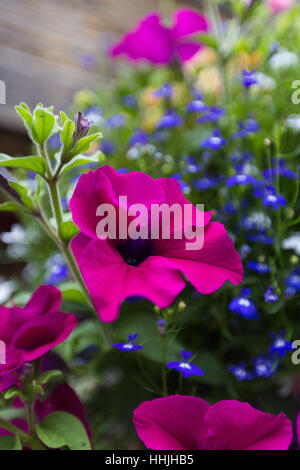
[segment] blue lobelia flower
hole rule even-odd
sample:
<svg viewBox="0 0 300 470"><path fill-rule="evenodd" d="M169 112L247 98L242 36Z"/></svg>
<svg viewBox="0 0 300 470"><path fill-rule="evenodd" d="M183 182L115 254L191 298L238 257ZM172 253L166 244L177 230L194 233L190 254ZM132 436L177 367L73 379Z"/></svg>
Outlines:
<svg viewBox="0 0 300 470"><path fill-rule="evenodd" d="M249 260L247 263L247 268L254 271L259 274L267 274L271 273L271 268L268 264L260 262L255 261L253 260Z"/></svg>
<svg viewBox="0 0 300 470"><path fill-rule="evenodd" d="M128 341L125 343L115 343L111 346L117 348L121 351L128 351L139 350L143 349L143 346L134 344L138 336L138 334L137 333L133 334L129 334L128 337Z"/></svg>
<svg viewBox="0 0 300 470"><path fill-rule="evenodd" d="M235 298L230 302L229 307L230 311L231 311L239 315L240 315L246 319L256 319L258 318L258 314L256 308L254 304L250 299L251 290L247 288L243 288L241 291L241 295L240 296Z"/></svg>
<svg viewBox="0 0 300 470"><path fill-rule="evenodd" d="M183 376L187 378L193 375L196 376L202 376L204 375L204 371L197 366L193 364L187 362L189 358L190 358L192 354L190 351L186 351L182 350L181 353L182 357L182 361L176 362L171 362L167 363L167 367L170 369L175 369L180 372Z"/></svg>
<svg viewBox="0 0 300 470"><path fill-rule="evenodd" d="M173 91L171 84L165 83L157 90L152 93L154 97L161 98L170 99L172 95Z"/></svg>
<svg viewBox="0 0 300 470"><path fill-rule="evenodd" d="M228 368L229 371L235 376L238 381L249 380L253 379L253 375L246 369L246 366L244 362L239 362L238 364L234 365L230 365Z"/></svg>
<svg viewBox="0 0 300 470"><path fill-rule="evenodd" d="M242 259L244 259L249 255L251 251L251 247L249 245L245 244L243 244L240 248L240 254Z"/></svg>
<svg viewBox="0 0 300 470"><path fill-rule="evenodd" d="M232 140L233 139L244 138L251 134L252 134L256 132L260 129L260 127L256 121L254 119L250 118L245 123L241 122L238 123L239 130L235 133L230 136Z"/></svg>
<svg viewBox="0 0 300 470"><path fill-rule="evenodd" d="M283 331L278 335L276 335L273 331L270 335L273 339L274 340L271 346L270 350L270 354L272 355L276 355L280 357L284 357L288 351L292 351L293 350L292 343L285 338L285 331Z"/></svg>
<svg viewBox="0 0 300 470"><path fill-rule="evenodd" d="M286 204L286 199L282 196L276 193L275 187L269 186L265 189L265 193L262 200L263 205L267 208L270 207L274 210L278 210L280 207L284 207Z"/></svg>
<svg viewBox="0 0 300 470"><path fill-rule="evenodd" d="M214 107L208 108L208 109L206 113L202 116L197 118L196 121L198 123L203 124L201 123L214 122L218 122L220 118L224 116L226 113L226 111L224 109L213 106Z"/></svg>
<svg viewBox="0 0 300 470"><path fill-rule="evenodd" d="M112 154L115 150L115 145L111 142L107 140L103 140L100 145L101 145L101 149L104 154L108 156Z"/></svg>
<svg viewBox="0 0 300 470"><path fill-rule="evenodd" d="M131 94L126 94L128 95L124 95L123 99L123 103L129 108L135 108L137 105L137 100L135 96Z"/></svg>
<svg viewBox="0 0 300 470"><path fill-rule="evenodd" d="M265 293L264 298L266 303L276 303L278 301L278 297L274 290L273 285L269 286Z"/></svg>
<svg viewBox="0 0 300 470"><path fill-rule="evenodd" d="M247 89L253 85L257 84L258 82L257 76L256 74L256 70L249 71L245 70L243 70L242 73L242 82L243 86Z"/></svg>
<svg viewBox="0 0 300 470"><path fill-rule="evenodd" d="M212 132L211 136L206 139L201 143L201 147L205 149L219 150L220 149L225 145L227 144L227 140L221 136L221 133L219 129L216 129Z"/></svg>
<svg viewBox="0 0 300 470"><path fill-rule="evenodd" d="M217 178L209 177L204 177L200 179L195 179L192 184L193 184L194 187L200 191L205 191L209 189L214 188L217 184L218 183L216 179Z"/></svg>
<svg viewBox="0 0 300 470"><path fill-rule="evenodd" d="M232 176L227 179L226 184L229 187L239 186L242 185L255 184L257 180L256 179L256 178L251 175L244 174L240 173L237 174Z"/></svg>
<svg viewBox="0 0 300 470"><path fill-rule="evenodd" d="M194 174L198 172L202 169L202 165L197 163L194 157L190 156L189 155L186 159L184 170L188 173L190 174Z"/></svg>
<svg viewBox="0 0 300 470"><path fill-rule="evenodd" d="M129 138L128 146L131 147L137 144L143 145L147 145L145 144L149 143L149 136L145 133L139 129L131 136L130 140Z"/></svg>
<svg viewBox="0 0 300 470"><path fill-rule="evenodd" d="M186 107L186 111L189 113L201 113L209 109L206 104L201 100L203 99L198 99L191 101Z"/></svg>
<svg viewBox="0 0 300 470"><path fill-rule="evenodd" d="M191 190L190 186L184 181L182 180L183 176L181 173L178 173L171 175L171 179L172 178L179 182L181 190L184 194L189 194Z"/></svg>
<svg viewBox="0 0 300 470"><path fill-rule="evenodd" d="M271 358L265 355L261 355L253 359L254 373L256 377L263 377L268 378L274 375L277 371L280 365L274 358Z"/></svg>
<svg viewBox="0 0 300 470"><path fill-rule="evenodd" d="M297 268L292 271L291 275L286 278L285 282L287 287L295 289L295 291L299 292L300 290L300 274Z"/></svg>
<svg viewBox="0 0 300 470"><path fill-rule="evenodd" d="M277 175L287 177L285 178L291 179L293 180L297 178L297 174L291 170L285 167L285 163L284 159L280 159L279 161L279 165L277 164L275 159L274 162L275 166L271 168L262 171L262 176L270 182L272 182L277 179Z"/></svg>
<svg viewBox="0 0 300 470"><path fill-rule="evenodd" d="M50 285L55 285L66 280L68 276L68 268L64 262L63 258L59 255L54 255L47 261L47 265L49 268L49 272L48 276L46 280L46 283Z"/></svg>
<svg viewBox="0 0 300 470"><path fill-rule="evenodd" d="M125 116L121 114L116 114L107 119L105 125L108 129L112 130L113 129L119 128L124 126L126 122L126 116Z"/></svg>
<svg viewBox="0 0 300 470"><path fill-rule="evenodd" d="M162 129L168 129L175 128L180 126L184 123L183 122L181 118L178 114L171 110L170 110L165 113L165 114L156 124L156 128L161 130Z"/></svg>
<svg viewBox="0 0 300 470"><path fill-rule="evenodd" d="M257 233L246 233L246 240L250 242L255 242L262 243L268 245L270 245L274 243L274 238L271 237L265 234L265 230L263 229L262 229Z"/></svg>

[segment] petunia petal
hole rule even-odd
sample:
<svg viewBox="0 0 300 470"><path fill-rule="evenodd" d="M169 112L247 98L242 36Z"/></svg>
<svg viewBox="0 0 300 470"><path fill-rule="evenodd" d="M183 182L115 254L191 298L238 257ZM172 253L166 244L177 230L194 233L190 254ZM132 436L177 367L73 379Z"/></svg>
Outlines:
<svg viewBox="0 0 300 470"><path fill-rule="evenodd" d="M131 266L126 264L113 243L107 240L96 240L89 243L86 249L82 252L78 262L86 285L91 295L93 302L102 321L107 322L113 321L117 318L121 302L128 297L135 296L141 296L150 300L163 308L171 304L182 289L184 288L185 284L179 273L171 265L169 261L159 257L150 257L137 266Z"/></svg>
<svg viewBox="0 0 300 470"><path fill-rule="evenodd" d="M133 422L138 435L147 448L158 450L192 450L203 449L203 444L207 436L203 424L205 415L210 406L207 402L199 398L188 396L175 395L144 402L134 411Z"/></svg>
<svg viewBox="0 0 300 470"><path fill-rule="evenodd" d="M174 17L173 36L177 38L177 39L188 36L195 33L200 32L205 32L209 31L210 27L209 21L206 17L202 15L197 12L190 9L183 8L178 10L174 13Z"/></svg>
<svg viewBox="0 0 300 470"><path fill-rule="evenodd" d="M205 425L210 433L206 445L208 449L228 450L287 450L292 440L292 427L291 423L282 412L277 417L253 408L249 403L243 403L233 400L225 400L214 404L208 411L205 418Z"/></svg>
<svg viewBox="0 0 300 470"><path fill-rule="evenodd" d="M204 244L201 249L187 250L185 245L187 240L161 240L155 241L155 255L162 256L168 258L173 266L181 271L199 292L203 294L209 294L215 291L219 288L228 280L234 284L238 284L242 281L243 275L243 270L240 257L236 251L232 242L223 225L217 222L211 222L205 227L204 238Z"/></svg>
<svg viewBox="0 0 300 470"><path fill-rule="evenodd" d="M72 314L68 314L60 312L48 314L35 318L30 321L25 323L22 327L18 329L12 340L12 347L21 352L23 356L24 361L31 361L40 357L50 350L50 349L64 341L71 333L77 324L77 318Z"/></svg>

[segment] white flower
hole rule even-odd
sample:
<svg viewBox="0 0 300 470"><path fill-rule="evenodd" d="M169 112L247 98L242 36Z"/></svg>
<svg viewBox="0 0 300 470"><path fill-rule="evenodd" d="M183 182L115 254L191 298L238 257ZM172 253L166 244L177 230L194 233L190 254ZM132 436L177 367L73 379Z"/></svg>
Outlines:
<svg viewBox="0 0 300 470"><path fill-rule="evenodd" d="M264 91L268 91L266 92L273 91L276 87L277 83L276 83L275 79L274 79L263 73L259 72L256 73L257 84L252 87Z"/></svg>
<svg viewBox="0 0 300 470"><path fill-rule="evenodd" d="M285 249L289 249L294 250L297 255L300 255L300 232L296 232L289 237L283 240L282 244L282 248Z"/></svg>
<svg viewBox="0 0 300 470"><path fill-rule="evenodd" d="M286 123L288 127L293 129L296 130L300 130L300 114L292 114L288 116Z"/></svg>
<svg viewBox="0 0 300 470"><path fill-rule="evenodd" d="M298 57L296 53L285 50L282 50L272 56L269 61L270 67L274 70L276 70L282 68L286 68L297 65L298 61Z"/></svg>

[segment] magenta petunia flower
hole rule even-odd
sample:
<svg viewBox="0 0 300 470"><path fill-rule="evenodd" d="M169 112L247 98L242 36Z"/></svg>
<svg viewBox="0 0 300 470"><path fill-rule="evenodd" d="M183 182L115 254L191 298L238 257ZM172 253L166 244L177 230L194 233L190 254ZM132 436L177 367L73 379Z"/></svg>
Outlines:
<svg viewBox="0 0 300 470"><path fill-rule="evenodd" d="M172 27L167 27L162 24L159 13L155 12L149 14L142 19L134 30L130 31L116 44L109 50L109 54L112 58L123 54L130 60L135 62L141 60L146 60L155 64L167 64L172 60L178 57L183 62L190 60L203 46L191 37L194 33L206 32L211 28L206 17L196 12L189 9L179 9L174 14L174 23Z"/></svg>
<svg viewBox="0 0 300 470"><path fill-rule="evenodd" d="M73 220L82 231L72 241L71 247L77 260L79 267L96 309L102 321L111 322L117 318L120 306L123 300L132 296L144 297L163 308L169 306L186 285L182 275L202 294L209 294L217 290L228 280L234 284L238 284L242 281L243 271L239 255L236 251L231 240L222 224L210 221L213 212L205 212L203 218L204 244L201 250L186 250L186 239L174 239L175 235L169 239L163 239L161 232L158 239L135 239L130 238L122 239L116 226L116 238L98 239L95 228L102 218L96 215L98 206L102 204L111 204L116 210L116 220L127 215L132 205L138 203L147 208L150 220L153 204L165 204L169 207L175 203L182 207L187 204L191 209L193 220L184 224L194 225L197 210L182 194L179 183L173 179L161 178L155 180L142 172L132 172L125 174L120 174L107 165L101 168L81 175L70 203ZM127 207L120 203L119 196L127 196ZM133 218L128 216L127 229Z"/></svg>
<svg viewBox="0 0 300 470"><path fill-rule="evenodd" d="M211 405L200 398L189 396L173 395L144 402L134 411L133 422L138 435L147 448L158 450L287 450L291 442L293 433L291 421L282 413L276 416L257 410L247 403L239 402L235 400L224 400Z"/></svg>
<svg viewBox="0 0 300 470"><path fill-rule="evenodd" d="M77 323L76 317L72 314L63 313L58 311L61 301L61 294L59 290L51 286L44 285L39 287L33 294L30 300L23 308L16 306L10 308L6 307L0 307L0 339L6 344L6 357L5 364L0 364L0 392L19 382L18 381L18 373L21 369L23 364L36 359L42 356L52 348L65 340L73 330Z"/></svg>

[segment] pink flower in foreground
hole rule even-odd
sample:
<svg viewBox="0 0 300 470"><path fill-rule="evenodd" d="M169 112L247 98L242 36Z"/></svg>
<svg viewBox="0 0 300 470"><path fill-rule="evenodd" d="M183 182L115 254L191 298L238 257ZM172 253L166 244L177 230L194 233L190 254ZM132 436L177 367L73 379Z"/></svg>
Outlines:
<svg viewBox="0 0 300 470"><path fill-rule="evenodd" d="M271 8L274 13L278 13L280 12L291 8L295 2L295 0L268 0L267 3L268 7Z"/></svg>
<svg viewBox="0 0 300 470"><path fill-rule="evenodd" d="M73 330L77 323L76 317L72 314L63 313L58 311L61 301L61 294L59 290L51 286L44 285L38 288L33 294L30 300L23 308L16 306L11 308L5 307L0 307L0 338L6 345L6 364L0 364L0 392L19 382L18 381L18 374L21 370L22 365L26 362L34 360L42 356L52 348L65 340Z"/></svg>
<svg viewBox="0 0 300 470"><path fill-rule="evenodd" d="M109 52L110 56L115 57L121 55L126 55L130 60L135 61L143 59L156 64L167 64L173 59L177 57L183 62L188 61L197 52L203 47L200 43L192 39L191 35L209 30L209 23L205 16L189 9L180 9L175 12L174 17L174 23L172 27L167 27L162 24L160 16L157 12L150 13L141 20L136 29L130 31L122 38L120 42L114 45Z"/></svg>
<svg viewBox="0 0 300 470"><path fill-rule="evenodd" d="M138 435L147 448L158 450L287 450L292 440L292 424L282 412L277 416L254 409L250 404L231 400L224 400L211 405L200 398L189 396L174 395L142 403L134 412L133 422Z"/></svg>
<svg viewBox="0 0 300 470"><path fill-rule="evenodd" d="M212 212L204 212L204 247L199 250L186 250L186 239L162 239L161 234L159 239L98 239L95 228L101 218L95 215L100 204L108 203L116 208L118 224L119 214L128 211L132 204L140 203L147 208L150 220L152 204L166 203L169 207L175 203L181 206L188 204L194 212L196 209L182 194L179 183L173 179L161 178L155 180L142 172L132 172L125 174L120 174L107 165L97 170L88 172L80 177L73 196L70 202L70 207L74 221L82 231L72 241L71 247L78 262L79 267L96 309L102 321L107 322L114 321L118 316L118 311L123 300L132 296L144 297L163 308L169 306L186 285L181 273L201 294L210 294L219 288L228 280L234 284L239 284L242 280L243 271L240 259L223 225L217 222L210 222ZM123 206L119 206L119 196L127 196L127 209Z"/></svg>

